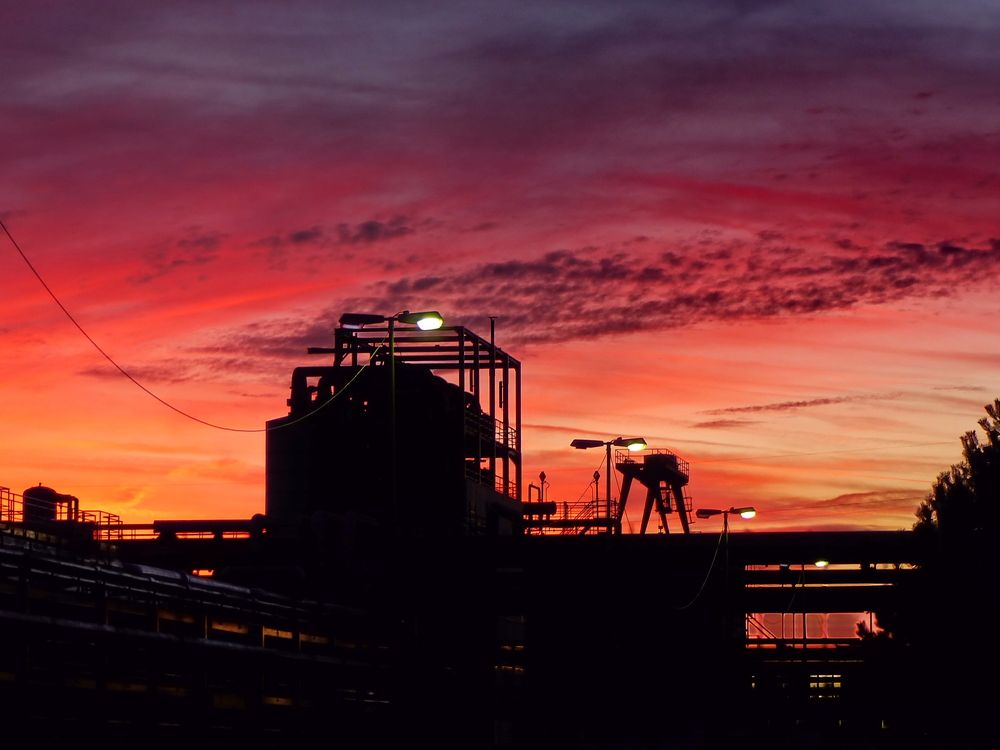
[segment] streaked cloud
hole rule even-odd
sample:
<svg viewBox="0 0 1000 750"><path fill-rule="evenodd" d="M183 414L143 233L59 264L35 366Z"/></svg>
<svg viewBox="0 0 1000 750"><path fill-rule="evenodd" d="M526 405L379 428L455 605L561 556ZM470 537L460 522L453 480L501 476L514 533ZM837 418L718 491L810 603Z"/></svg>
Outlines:
<svg viewBox="0 0 1000 750"><path fill-rule="evenodd" d="M703 413L713 415L720 415L744 413L775 412L784 412L819 406L864 401L890 400L899 398L901 394L870 394L862 395L820 398L804 400L790 401L761 405L733 407L711 410Z"/></svg>
<svg viewBox="0 0 1000 750"><path fill-rule="evenodd" d="M697 429L737 429L758 423L752 420L743 420L722 419L696 423L691 426Z"/></svg>
<svg viewBox="0 0 1000 750"><path fill-rule="evenodd" d="M82 0L74 3L14 4L0 27L5 115L0 122L0 213L73 313L133 373L214 422L251 427L283 410L288 368L303 362L304 347L328 344L341 312L439 308L451 322L483 332L497 315L504 347L524 360L530 441L524 473L533 476L544 458L567 496L576 456L585 487L595 458L566 449L565 438L624 424L698 451L697 496L732 502L782 501L789 521L892 527L909 524L909 510L866 497L822 511L852 516L820 519L805 501L882 491L894 476L928 482L952 460L958 436L981 416L974 389L996 390L1000 173L995 72L1000 62L1000 9L967 0L938 5L862 2L548 0L528 5L443 1L413 6L393 0L351 3L168 0L143 7L122 0ZM7 431L0 448L12 473L0 483L26 487L42 478L149 489L109 498L142 518L208 512L202 499L157 489L177 466L171 457L123 459L120 453L72 447L74 436L102 433L107 443L171 443L193 452L222 477L259 477L258 469L213 460L264 461L257 438L208 434L127 390L68 325L17 258L4 268ZM718 457L800 454L816 416L836 425L823 444L835 448L956 438L953 445L909 461L851 453L849 470L793 474L778 467L738 473ZM212 512L229 518L261 509L261 486L213 491ZM899 391L924 394L917 400L863 396ZM819 468L823 459L802 456L795 466Z"/></svg>
<svg viewBox="0 0 1000 750"><path fill-rule="evenodd" d="M667 329L708 321L734 321L815 314L896 302L904 299L948 296L977 287L992 290L1000 277L1000 240L992 240L983 247L962 247L947 241L930 247L917 243L892 242L870 251L808 250L802 247L771 242L767 238L751 243L676 247L654 255L610 248L588 248L554 251L537 258L484 264L448 273L438 268L433 276L413 276L373 285L372 290L381 294L345 301L345 305L360 309L403 309L428 305L459 313L459 320L483 319L491 314L503 316L505 325L516 328L518 343L566 341L648 329Z"/></svg>

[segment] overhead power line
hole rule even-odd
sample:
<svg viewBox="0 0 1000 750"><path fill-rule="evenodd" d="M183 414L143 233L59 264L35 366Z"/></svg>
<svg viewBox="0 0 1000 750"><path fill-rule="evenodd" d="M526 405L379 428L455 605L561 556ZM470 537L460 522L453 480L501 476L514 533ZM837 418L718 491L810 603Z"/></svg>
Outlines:
<svg viewBox="0 0 1000 750"><path fill-rule="evenodd" d="M100 354L120 373L142 391L164 406L178 414L202 425L225 431L243 433L258 433L265 432L270 428L243 429L219 425L199 418L173 405L152 391L140 382L115 361L87 332L64 305L48 285L23 251L2 220L0 218L0 226L32 273L51 298L73 325ZM367 364L358 370L348 383L317 409L297 419L270 429L288 427L312 416L332 401L352 383L368 365ZM376 349L376 353L383 344L384 340Z"/></svg>

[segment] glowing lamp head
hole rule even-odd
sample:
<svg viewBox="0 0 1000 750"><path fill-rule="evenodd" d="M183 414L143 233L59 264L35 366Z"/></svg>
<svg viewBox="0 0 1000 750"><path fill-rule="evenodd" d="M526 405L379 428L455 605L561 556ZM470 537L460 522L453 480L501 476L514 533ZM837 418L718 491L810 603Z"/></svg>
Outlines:
<svg viewBox="0 0 1000 750"><path fill-rule="evenodd" d="M828 566L829 562L826 560L821 559L814 562L815 567L820 568L824 568Z"/></svg>
<svg viewBox="0 0 1000 750"><path fill-rule="evenodd" d="M412 312L406 311L396 316L396 319L403 323L412 324L416 325L420 330L435 330L441 328L444 322L442 317L439 312L435 311Z"/></svg>
<svg viewBox="0 0 1000 750"><path fill-rule="evenodd" d="M744 508L735 509L733 512L737 513L744 519L750 519L756 517L756 510L752 507L746 507Z"/></svg>
<svg viewBox="0 0 1000 750"><path fill-rule="evenodd" d="M625 438L619 437L612 441L611 444L617 447L626 447L630 452L642 451L648 446L644 439L639 437Z"/></svg>
<svg viewBox="0 0 1000 750"><path fill-rule="evenodd" d="M432 330L436 330L442 327L443 323L443 319L438 315L425 317L417 321L417 327L421 330L427 331Z"/></svg>

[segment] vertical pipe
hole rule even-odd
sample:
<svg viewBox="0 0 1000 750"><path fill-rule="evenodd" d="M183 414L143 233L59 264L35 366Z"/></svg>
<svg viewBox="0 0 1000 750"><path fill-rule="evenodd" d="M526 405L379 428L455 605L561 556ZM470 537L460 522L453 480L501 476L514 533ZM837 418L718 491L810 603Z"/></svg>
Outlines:
<svg viewBox="0 0 1000 750"><path fill-rule="evenodd" d="M476 452L476 477L479 484L483 483L482 469L483 449L483 422L481 415L480 367L481 339L477 335L473 340L473 368L470 372L470 384L480 408L471 415L475 420ZM491 442L493 437L491 433Z"/></svg>
<svg viewBox="0 0 1000 750"><path fill-rule="evenodd" d="M481 401L480 379L481 355L481 341L477 336L473 341L473 354L474 368L471 374L473 382L473 386L472 390L480 401L480 407L482 406Z"/></svg>
<svg viewBox="0 0 1000 750"><path fill-rule="evenodd" d="M611 494L612 492L612 440L606 443L607 454L606 452L606 496L607 518L610 523L613 515ZM613 526L607 526L607 534L613 534Z"/></svg>
<svg viewBox="0 0 1000 750"><path fill-rule="evenodd" d="M521 502L522 498L521 489L522 476L521 443L521 372L519 361L515 367L515 375L516 379L515 388L516 394L515 417L515 449L517 457L516 468L516 499Z"/></svg>
<svg viewBox="0 0 1000 750"><path fill-rule="evenodd" d="M459 337L458 348L458 354L459 388L464 392L466 387L465 382L465 331L464 327L455 327Z"/></svg>
<svg viewBox="0 0 1000 750"><path fill-rule="evenodd" d="M723 632L725 648L729 648L728 641L731 612L730 589L730 571L729 536L729 511L724 511L724 528L723 532L725 549L724 554L725 575L724 614Z"/></svg>
<svg viewBox="0 0 1000 750"><path fill-rule="evenodd" d="M491 315L490 320L489 380L489 412L491 420L491 427L494 432L493 448L491 452L490 463L490 471L494 478L494 484L495 486L496 466L496 361L495 330L496 317Z"/></svg>
<svg viewBox="0 0 1000 750"><path fill-rule="evenodd" d="M802 659L805 660L807 645L807 609L805 604L806 586L805 563L801 563L802 579L801 584L802 590L799 601L802 608L802 636L803 644Z"/></svg>
<svg viewBox="0 0 1000 750"><path fill-rule="evenodd" d="M501 384L502 392L501 404L503 428L503 443L505 447L503 462L503 494L508 494L508 490L510 474L510 455L511 447L508 440L509 420L510 388L509 390L509 355L505 355L503 367L503 375Z"/></svg>
<svg viewBox="0 0 1000 750"><path fill-rule="evenodd" d="M395 319L391 317L388 321L389 355L390 407L390 480L391 521L396 535L400 533L397 510L397 429L396 396L395 338L394 327Z"/></svg>

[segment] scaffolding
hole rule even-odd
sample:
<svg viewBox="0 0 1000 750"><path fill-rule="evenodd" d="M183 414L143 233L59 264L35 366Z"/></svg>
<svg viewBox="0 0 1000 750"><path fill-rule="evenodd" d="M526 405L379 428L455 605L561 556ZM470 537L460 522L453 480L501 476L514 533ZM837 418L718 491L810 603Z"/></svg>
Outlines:
<svg viewBox="0 0 1000 750"><path fill-rule="evenodd" d="M466 478L516 500L522 500L521 424L521 362L461 325L429 331L397 327L392 330L392 342L388 327L336 328L334 348L309 348L311 354L334 354L334 367L380 366L387 363L390 344L397 365L417 365L436 373L453 373L459 388L471 397L479 408L464 410L464 429L467 445Z"/></svg>

